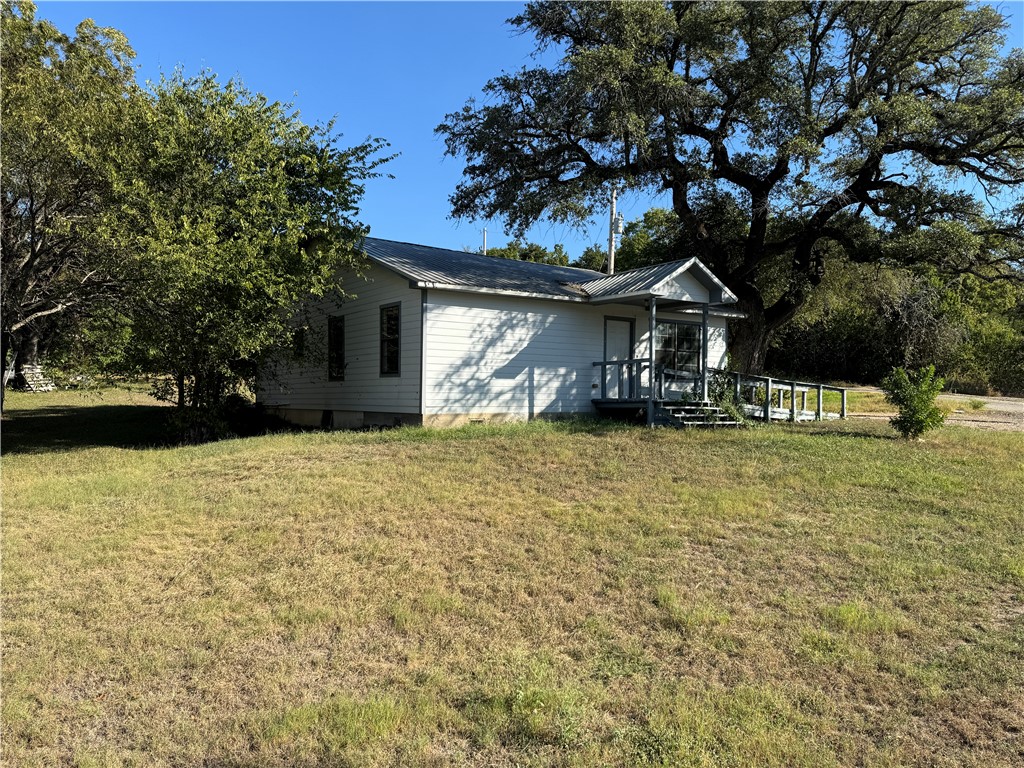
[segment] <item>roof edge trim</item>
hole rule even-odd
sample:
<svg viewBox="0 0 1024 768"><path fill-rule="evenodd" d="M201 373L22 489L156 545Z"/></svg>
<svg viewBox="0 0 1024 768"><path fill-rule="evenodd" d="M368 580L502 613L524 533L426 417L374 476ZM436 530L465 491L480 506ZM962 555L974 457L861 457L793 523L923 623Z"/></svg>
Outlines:
<svg viewBox="0 0 1024 768"><path fill-rule="evenodd" d="M572 296L563 296L503 289L485 288L455 284L449 284L410 280L417 288L492 295L502 295L556 301L583 303L588 303L588 299L584 297ZM382 264L380 265L390 269L390 265Z"/></svg>

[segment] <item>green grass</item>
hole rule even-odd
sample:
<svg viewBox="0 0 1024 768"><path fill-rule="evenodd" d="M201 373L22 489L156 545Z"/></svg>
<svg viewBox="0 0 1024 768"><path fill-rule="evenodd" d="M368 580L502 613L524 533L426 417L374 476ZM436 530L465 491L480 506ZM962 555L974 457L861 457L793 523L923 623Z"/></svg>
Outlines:
<svg viewBox="0 0 1024 768"><path fill-rule="evenodd" d="M657 431L590 422L357 433L282 434L185 448L158 448L160 409L134 394L11 394L3 427L3 765L213 765L222 766L363 765L1018 766L1024 745L1024 434L944 428L915 443L899 440L884 422L833 422L718 432Z"/></svg>
<svg viewBox="0 0 1024 768"><path fill-rule="evenodd" d="M894 407L886 401L884 393L877 391L862 391L852 390L847 392L847 405L849 413L891 413L895 411ZM839 413L841 409L841 393L826 390L823 394L823 407L826 412ZM807 396L808 408L812 410L816 407L816 393L813 389Z"/></svg>

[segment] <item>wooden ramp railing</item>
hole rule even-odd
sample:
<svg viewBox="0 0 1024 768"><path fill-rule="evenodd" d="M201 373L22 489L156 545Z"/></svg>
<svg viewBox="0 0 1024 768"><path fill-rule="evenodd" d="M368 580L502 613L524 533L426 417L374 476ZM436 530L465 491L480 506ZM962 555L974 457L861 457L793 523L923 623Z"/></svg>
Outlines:
<svg viewBox="0 0 1024 768"><path fill-rule="evenodd" d="M602 400L640 400L646 397L641 391L645 378L650 379L644 376L649 367L649 359L633 359L593 362L594 367L600 367L600 396Z"/></svg>
<svg viewBox="0 0 1024 768"><path fill-rule="evenodd" d="M735 403L750 416L768 421L775 420L804 421L838 417L843 419L847 418L847 392L845 388L822 384L742 373L710 367L709 372L731 379ZM840 409L838 413L825 410L824 393L830 391L840 393ZM808 393L815 393L813 412L807 408ZM787 409L785 399L788 394L789 400ZM800 408L796 407L799 394Z"/></svg>

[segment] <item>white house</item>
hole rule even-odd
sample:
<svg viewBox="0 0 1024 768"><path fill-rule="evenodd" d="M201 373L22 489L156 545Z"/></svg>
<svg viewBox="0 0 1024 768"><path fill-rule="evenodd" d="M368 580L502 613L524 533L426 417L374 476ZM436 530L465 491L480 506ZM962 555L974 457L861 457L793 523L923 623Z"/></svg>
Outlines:
<svg viewBox="0 0 1024 768"><path fill-rule="evenodd" d="M728 318L743 316L727 308L737 298L696 258L608 275L588 270L517 261L367 237L363 246L370 265L363 274L342 274L343 297L329 297L307 309L308 328L295 353L282 355L261 374L257 398L267 409L297 424L343 427L404 424L449 425L471 421L516 420L619 409L646 410L649 422L662 403L685 397L707 399L707 370L725 365Z"/></svg>

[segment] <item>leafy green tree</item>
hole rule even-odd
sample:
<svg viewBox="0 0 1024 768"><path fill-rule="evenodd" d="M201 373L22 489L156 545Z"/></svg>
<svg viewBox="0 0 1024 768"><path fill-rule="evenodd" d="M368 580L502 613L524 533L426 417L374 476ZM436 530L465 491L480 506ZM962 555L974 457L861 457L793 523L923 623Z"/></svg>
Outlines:
<svg viewBox="0 0 1024 768"><path fill-rule="evenodd" d="M0 233L3 359L15 358L19 364L33 364L62 322L93 311L98 303L110 298L113 286L90 236L104 207L110 203L112 165L124 148L123 127L142 106L131 63L134 54L122 34L113 29L99 28L89 19L78 25L74 36L65 35L48 22L36 20L33 3L15 2L0 5L0 36L3 42L3 97L0 103L0 186L2 198Z"/></svg>
<svg viewBox="0 0 1024 768"><path fill-rule="evenodd" d="M469 103L438 126L450 154L467 160L462 179L451 199L453 214L462 217L503 217L512 231L521 231L544 215L560 221L583 221L604 205L610 183L628 189L669 193L688 246L736 292L749 319L737 329L734 359L746 369L761 369L770 333L791 319L812 294L837 252L866 263L884 258L882 249L866 247L860 235L877 231L893 237L949 238L955 246L946 268L988 276L1020 274L1020 252L1002 244L1021 239L1024 174L1024 54L1000 55L1006 21L995 7L962 3L750 2L637 3L533 2L510 23L562 54L558 64L502 74L485 85L486 104ZM982 204L968 189L976 189L1000 208L993 222L982 216Z"/></svg>
<svg viewBox="0 0 1024 768"><path fill-rule="evenodd" d="M943 379L936 376L935 366L928 366L915 370L907 371L901 367L895 368L883 381L881 386L885 393L887 401L898 408L898 415L890 420L891 425L907 439L916 438L925 432L938 427L944 422L945 416L942 410L935 405L935 401L944 384Z"/></svg>
<svg viewBox="0 0 1024 768"><path fill-rule="evenodd" d="M556 244L551 251L538 244L529 242L524 243L516 238L504 246L495 248L488 248L487 255L495 257L561 266L566 266L570 263L568 256L562 244Z"/></svg>
<svg viewBox="0 0 1024 768"><path fill-rule="evenodd" d="M914 367L932 363L956 391L985 394L994 389L1007 394L1024 391L1024 284L1018 281L986 279L971 274L951 275L940 264L951 256L948 242L938 239L919 251L912 266L903 266L899 257L908 250L904 247L893 247L879 238L877 247L894 252L878 263L864 264L851 261L841 252L835 255L820 286L791 321L773 334L768 356L769 370L801 377L878 383L893 366Z"/></svg>
<svg viewBox="0 0 1024 768"><path fill-rule="evenodd" d="M170 375L171 384L166 396L199 416L182 417L190 429L197 425L201 439L206 417L216 412L226 396L254 372L254 365L270 348L290 342L294 313L303 301L335 288L338 268L362 264L358 247L367 230L356 219L364 180L377 174L383 141L372 140L348 149L339 149L333 126L309 127L283 106L232 81L223 85L210 73L187 79L178 73L155 86L146 113L130 128L133 152L124 154L115 179L116 205L105 215L97 237L118 256L110 266L123 289L122 309L130 320L134 342L145 351L152 370Z"/></svg>
<svg viewBox="0 0 1024 768"><path fill-rule="evenodd" d="M957 391L988 395L993 390L1009 395L1024 395L1024 286L1004 283L983 281L966 275L947 288L946 306L960 319L963 331L963 339L944 366L939 369L946 379L949 386Z"/></svg>
<svg viewBox="0 0 1024 768"><path fill-rule="evenodd" d="M676 260L685 257L682 248L684 236L678 217L672 211L662 208L653 208L644 213L640 219L630 221L624 226L621 243L616 253L616 268L623 270L647 266Z"/></svg>
<svg viewBox="0 0 1024 768"><path fill-rule="evenodd" d="M603 271L607 262L607 250L596 243L586 247L578 259L570 264L571 266L598 271Z"/></svg>

